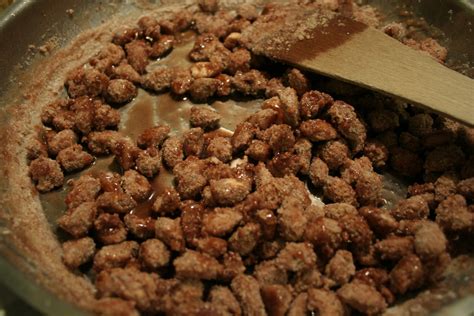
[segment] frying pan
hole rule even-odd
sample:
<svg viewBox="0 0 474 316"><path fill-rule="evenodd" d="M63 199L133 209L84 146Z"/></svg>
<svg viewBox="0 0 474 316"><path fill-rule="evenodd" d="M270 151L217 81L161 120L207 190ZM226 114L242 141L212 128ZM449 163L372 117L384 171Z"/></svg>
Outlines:
<svg viewBox="0 0 474 316"><path fill-rule="evenodd" d="M82 0L18 0L0 16L0 141L3 146L0 152L2 176L0 180L0 279L26 301L42 312L51 315L85 315L76 305L87 307L87 301L82 302L82 293L69 289L70 278L56 271L54 265L48 266L58 255L55 249L46 242L55 237L50 231L55 228L49 215L42 213L38 195L31 190L25 171L20 150L16 149L28 135L28 126L34 126L33 115L45 98L30 91L43 91L49 97L63 93L54 81L55 74L61 77L61 67L42 68L46 65L52 66L59 57L68 60L67 53L74 54L88 45L87 36L75 40L76 46L63 50L82 32L99 26L106 20L115 19L115 27L128 20L132 21L146 10L157 8L165 10L175 2L114 0L110 1ZM380 9L388 20L400 20L400 12L404 13L402 19L414 19L405 12L413 12L415 16L422 17L430 26L425 31L437 35L450 52L447 64L451 67L473 77L474 49L474 0L445 0L372 0L366 2ZM439 315L466 315L474 310L474 287L470 280L474 278L474 261L468 257L460 261L447 278L447 288L440 291L430 289L419 295L419 304L393 309L387 313L426 314L436 310ZM16 120L26 118L23 123L19 124ZM424 20L416 20L420 26ZM30 209L31 204L38 206ZM99 35L97 41L103 40Z"/></svg>

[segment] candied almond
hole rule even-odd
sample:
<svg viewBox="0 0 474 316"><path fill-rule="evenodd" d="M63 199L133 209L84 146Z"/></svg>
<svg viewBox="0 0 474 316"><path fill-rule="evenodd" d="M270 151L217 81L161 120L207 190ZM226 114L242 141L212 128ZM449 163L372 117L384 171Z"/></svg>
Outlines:
<svg viewBox="0 0 474 316"><path fill-rule="evenodd" d="M387 307L387 302L386 304L384 297L376 289L369 285L365 284L361 282L352 282L347 284L340 288L337 292L338 295L344 303L361 312L370 315L376 315L384 312Z"/></svg>
<svg viewBox="0 0 474 316"><path fill-rule="evenodd" d="M66 213L59 218L57 222L58 226L75 238L82 237L86 236L88 232L93 226L94 221L97 213L97 207L95 202L84 202L73 208L69 209Z"/></svg>
<svg viewBox="0 0 474 316"><path fill-rule="evenodd" d="M31 176L32 180L36 182L36 188L41 192L47 192L52 190L63 185L64 177L59 164L55 161L51 159L44 157L39 157L31 162L29 168L29 172Z"/></svg>
<svg viewBox="0 0 474 316"><path fill-rule="evenodd" d="M146 69L149 63L148 56L149 58L150 48L146 42L142 40L133 40L126 44L125 45L125 50L127 54L127 59L129 63L137 72L141 74L145 73Z"/></svg>
<svg viewBox="0 0 474 316"><path fill-rule="evenodd" d="M413 244L413 239L410 237L405 237L391 236L387 238L376 243L375 246L376 251L380 256L382 260L391 260L396 261L413 252L414 249Z"/></svg>
<svg viewBox="0 0 474 316"><path fill-rule="evenodd" d="M307 243L292 243L287 243L285 247L281 250L276 259L276 262L278 266L286 270L296 272L311 268L313 266L316 264L317 257L312 248L311 244Z"/></svg>
<svg viewBox="0 0 474 316"><path fill-rule="evenodd" d="M307 293L308 294L307 305L308 310L311 311L317 312L321 315L326 315L343 316L346 314L344 306L341 301L334 292L322 289L309 289Z"/></svg>
<svg viewBox="0 0 474 316"><path fill-rule="evenodd" d="M214 129L219 126L219 122L222 116L215 111L215 110L205 106L193 106L190 111L190 123L192 127L200 127L204 129Z"/></svg>
<svg viewBox="0 0 474 316"><path fill-rule="evenodd" d="M260 292L260 287L258 282L253 277L242 274L240 274L232 280L231 287L232 290L237 299L240 303L242 309L243 315L257 315L262 316L266 315L265 308Z"/></svg>
<svg viewBox="0 0 474 316"><path fill-rule="evenodd" d="M151 269L154 269L165 266L167 265L170 259L170 253L164 244L164 243L157 239L148 239L141 244L139 250L138 256L144 266Z"/></svg>
<svg viewBox="0 0 474 316"><path fill-rule="evenodd" d="M94 161L94 157L88 153L84 151L81 145L74 145L60 151L57 155L56 160L66 172L71 172L81 170L91 165Z"/></svg>
<svg viewBox="0 0 474 316"><path fill-rule="evenodd" d="M161 66L156 68L152 71L142 76L141 83L144 88L154 91L159 93L164 91L170 87L173 74L173 70L165 66Z"/></svg>
<svg viewBox="0 0 474 316"><path fill-rule="evenodd" d="M156 237L165 243L171 250L176 251L183 251L185 244L184 237L179 218L173 220L173 219L163 217L159 217L155 223L155 231Z"/></svg>
<svg viewBox="0 0 474 316"><path fill-rule="evenodd" d="M167 188L157 197L152 206L152 210L160 214L168 214L172 213L178 209L180 201L180 197L177 191L173 188Z"/></svg>
<svg viewBox="0 0 474 316"><path fill-rule="evenodd" d="M283 285L264 285L261 289L261 295L266 308L267 313L271 315L280 316L285 316L287 311L289 308L292 301L292 295L289 288Z"/></svg>
<svg viewBox="0 0 474 316"><path fill-rule="evenodd" d="M138 91L134 84L130 81L123 79L114 79L110 80L106 90L106 97L109 102L119 104L127 103L137 96Z"/></svg>
<svg viewBox="0 0 474 316"><path fill-rule="evenodd" d="M122 177L122 186L125 192L129 194L135 201L139 202L144 200L148 198L151 193L152 188L148 180L143 176L134 170L127 170Z"/></svg>
<svg viewBox="0 0 474 316"><path fill-rule="evenodd" d="M154 305L158 299L157 294L158 282L159 278L157 274L142 272L136 269L124 268L113 268L111 269L101 271L97 276L95 283L99 297L117 297L134 302L139 310L144 311L152 311Z"/></svg>
<svg viewBox="0 0 474 316"><path fill-rule="evenodd" d="M249 223L244 226L238 228L232 235L229 239L229 249L238 253L243 256L250 254L255 248L260 240L261 236L261 228L259 224L255 223Z"/></svg>
<svg viewBox="0 0 474 316"><path fill-rule="evenodd" d="M126 193L118 191L111 192L105 192L100 195L97 199L97 204L99 209L113 213L118 213L123 214L128 212L136 207L137 203L132 197L132 196Z"/></svg>
<svg viewBox="0 0 474 316"><path fill-rule="evenodd" d="M248 185L244 182L238 179L230 178L225 178L227 179L213 180L210 181L210 189L213 197L220 205L225 206L231 206L243 200L249 193L249 189Z"/></svg>
<svg viewBox="0 0 474 316"><path fill-rule="evenodd" d="M99 180L95 178L87 174L83 175L77 179L67 183L71 185L71 189L66 196L65 202L68 208L73 208L78 206L84 202L92 202L95 200L101 189L101 184Z"/></svg>
<svg viewBox="0 0 474 316"><path fill-rule="evenodd" d="M317 117L319 113L321 113L326 107L332 105L333 101L332 97L327 94L314 90L306 92L302 96L300 102L300 112L303 119L312 119Z"/></svg>
<svg viewBox="0 0 474 316"><path fill-rule="evenodd" d="M211 290L209 294L209 299L212 304L219 310L222 315L229 315L241 316L241 309L239 304L237 300L229 288L221 286L214 286Z"/></svg>
<svg viewBox="0 0 474 316"><path fill-rule="evenodd" d="M242 215L238 211L231 208L215 208L214 211L205 214L203 218L203 231L214 236L224 236L230 232L239 224L242 219Z"/></svg>
<svg viewBox="0 0 474 316"><path fill-rule="evenodd" d="M177 277L180 278L195 278L199 279L208 280L217 279L222 272L223 268L221 264L215 259L209 255L190 250L187 250L179 257L174 260L173 264L175 268Z"/></svg>
<svg viewBox="0 0 474 316"><path fill-rule="evenodd" d="M71 269L75 269L88 262L91 260L95 252L96 246L93 239L89 237L85 237L80 239L72 240L64 242L62 246L63 250L63 254L62 259L64 263L67 267Z"/></svg>
<svg viewBox="0 0 474 316"><path fill-rule="evenodd" d="M131 241L126 241L121 243L113 245L104 246L98 251L94 257L94 270L98 272L98 271L105 270L113 268L125 267L127 263L134 259L138 255L139 246L137 242Z"/></svg>
<svg viewBox="0 0 474 316"><path fill-rule="evenodd" d="M122 242L126 240L127 236L127 230L125 225L117 214L102 213L95 219L94 224L97 239L102 243L106 245L113 244L117 244Z"/></svg>
<svg viewBox="0 0 474 316"><path fill-rule="evenodd" d="M328 263L325 268L325 273L329 278L333 280L339 285L343 285L349 282L351 278L355 273L356 269L353 260L351 252L344 250L338 250Z"/></svg>
<svg viewBox="0 0 474 316"><path fill-rule="evenodd" d="M420 258L413 254L410 254L399 261L397 265L394 267L390 273L390 284L392 289L396 292L402 294L406 293L408 290L412 290L416 289L420 287L423 281L424 275L424 268Z"/></svg>
<svg viewBox="0 0 474 316"><path fill-rule="evenodd" d="M354 108L350 105L342 101L335 101L330 107L327 111L327 113L331 119L331 121L335 126L340 133L347 139L352 146L353 152L356 153L362 150L365 144L366 136L366 129L362 121L358 118Z"/></svg>
<svg viewBox="0 0 474 316"><path fill-rule="evenodd" d="M299 128L303 136L314 142L322 141L326 141L334 139L337 137L337 132L331 125L331 124L323 120L317 119L313 120L307 120L302 122Z"/></svg>

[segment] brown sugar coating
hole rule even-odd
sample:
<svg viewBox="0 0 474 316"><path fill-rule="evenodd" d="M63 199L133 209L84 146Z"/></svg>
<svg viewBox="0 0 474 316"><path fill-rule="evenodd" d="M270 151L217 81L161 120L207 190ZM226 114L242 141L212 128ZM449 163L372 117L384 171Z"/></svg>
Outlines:
<svg viewBox="0 0 474 316"><path fill-rule="evenodd" d="M85 236L88 232L93 226L97 211L97 207L95 202L85 202L80 204L76 207L71 209L65 214L61 216L58 220L58 225L72 236L76 238Z"/></svg>
<svg viewBox="0 0 474 316"><path fill-rule="evenodd" d="M383 296L374 288L366 284L359 282L352 282L347 284L340 288L337 292L342 301L350 306L356 310L368 315L374 315L382 313L385 311L387 305Z"/></svg>
<svg viewBox="0 0 474 316"><path fill-rule="evenodd" d="M201 127L198 127L187 130L183 136L183 147L184 155L188 157L189 156L194 156L199 157L203 154L205 142L204 135L204 131Z"/></svg>
<svg viewBox="0 0 474 316"><path fill-rule="evenodd" d="M73 208L78 206L84 202L93 202L99 193L101 189L101 184L99 180L87 174L75 180L70 183L71 188L65 199L65 202L69 208Z"/></svg>
<svg viewBox="0 0 474 316"><path fill-rule="evenodd" d="M112 150L112 154L113 153L117 162L123 170L128 170L136 166L135 160L140 152L139 148L134 144L133 144L129 138L124 138L126 139L119 140L115 146Z"/></svg>
<svg viewBox="0 0 474 316"><path fill-rule="evenodd" d="M302 117L306 119L311 119L316 117L320 113L327 107L333 103L333 98L329 95L316 90L312 90L303 94L300 101L300 112Z"/></svg>
<svg viewBox="0 0 474 316"><path fill-rule="evenodd" d="M446 247L447 241L445 236L443 232L439 226L435 223L429 222L423 222L418 228L415 234L414 245L416 253L423 259L436 257L442 254L446 251Z"/></svg>
<svg viewBox="0 0 474 316"><path fill-rule="evenodd" d="M147 179L134 170L127 170L124 174L122 178L122 186L125 192L129 194L135 201L142 201L148 198L151 192L151 186Z"/></svg>
<svg viewBox="0 0 474 316"><path fill-rule="evenodd" d="M144 148L148 148L152 147L159 148L164 142L168 137L170 130L169 126L165 125L159 125L154 127L146 129L138 136L137 143L139 147Z"/></svg>
<svg viewBox="0 0 474 316"><path fill-rule="evenodd" d="M230 208L216 208L213 212L205 214L203 220L203 230L207 233L216 236L222 236L230 232L242 219L242 215L237 211Z"/></svg>
<svg viewBox="0 0 474 316"><path fill-rule="evenodd" d="M223 255L227 252L228 248L227 246L228 244L226 240L224 239L213 237L204 237L206 238L199 239L197 242L197 249L201 251L202 252L217 258Z"/></svg>
<svg viewBox="0 0 474 316"><path fill-rule="evenodd" d="M142 263L144 265L148 268L155 269L167 265L169 261L170 257L170 253L164 244L160 240L156 239L148 239L140 245L139 254L138 256Z"/></svg>
<svg viewBox="0 0 474 316"><path fill-rule="evenodd" d="M57 133L52 132L48 132L46 135L48 151L50 155L55 156L62 150L74 145L77 143L78 139L77 135L73 131L69 129L65 129Z"/></svg>
<svg viewBox="0 0 474 316"><path fill-rule="evenodd" d="M42 156L43 157L47 157L48 155L48 149L46 144L45 144L39 139L35 137L30 140L28 144L26 149L27 151L27 159L29 160L33 160Z"/></svg>
<svg viewBox="0 0 474 316"><path fill-rule="evenodd" d="M325 141L335 139L337 136L337 132L330 124L323 120L315 119L317 120L308 120L304 122L300 125L300 130L303 136L307 137L310 140L314 142L321 141Z"/></svg>
<svg viewBox="0 0 474 316"><path fill-rule="evenodd" d="M166 56L167 54L171 52L174 47L175 43L175 39L174 36L170 35L161 35L158 40L154 42L151 48L150 55L151 58L160 58Z"/></svg>
<svg viewBox="0 0 474 316"><path fill-rule="evenodd" d="M220 81L218 79L210 78L198 78L193 81L190 86L189 91L192 99L197 102L203 102L214 95L217 91L218 86L220 85Z"/></svg>
<svg viewBox="0 0 474 316"><path fill-rule="evenodd" d="M180 198L178 192L173 188L166 188L162 194L156 198L152 206L152 210L161 214L166 214L171 213L178 209L180 205Z"/></svg>
<svg viewBox="0 0 474 316"><path fill-rule="evenodd" d="M55 161L51 159L43 157L39 157L31 162L30 167L30 175L32 180L36 182L36 188L41 192L46 192L50 191L55 188L62 186L64 180L64 176L62 172L59 164Z"/></svg>
<svg viewBox="0 0 474 316"><path fill-rule="evenodd" d="M95 155L106 155L111 153L123 136L119 133L115 131L104 131L100 132L91 132L87 137L88 150Z"/></svg>
<svg viewBox="0 0 474 316"><path fill-rule="evenodd" d="M125 50L127 55L127 59L129 63L138 73L143 74L145 70L149 63L148 58L150 52L150 48L145 41L141 40L133 40L125 45Z"/></svg>
<svg viewBox="0 0 474 316"><path fill-rule="evenodd" d="M163 161L169 168L173 168L180 162L184 159L183 144L182 140L176 137L169 137L163 144L162 153Z"/></svg>
<svg viewBox="0 0 474 316"><path fill-rule="evenodd" d="M424 274L424 270L423 265L420 259L415 255L412 254L407 256L400 260L390 273L390 283L391 287L394 292L402 294L406 292L420 287L423 281Z"/></svg>
<svg viewBox="0 0 474 316"><path fill-rule="evenodd" d="M327 111L332 123L333 123L341 134L351 143L353 152L358 152L363 149L365 143L366 137L366 129L363 123L359 119L356 114L354 108L350 105L342 101L335 101Z"/></svg>
<svg viewBox="0 0 474 316"><path fill-rule="evenodd" d="M70 73L65 83L68 93L71 98L74 98L82 96L88 96L93 97L97 96L101 94L106 90L108 82L108 77L102 73L95 69L78 68Z"/></svg>
<svg viewBox="0 0 474 316"><path fill-rule="evenodd" d="M144 88L156 92L162 92L169 88L170 88L171 80L173 73L172 69L167 67L163 66L154 69L153 71L146 74L142 76L141 83Z"/></svg>
<svg viewBox="0 0 474 316"><path fill-rule="evenodd" d="M223 268L221 264L215 259L209 255L189 250L187 250L183 255L174 260L173 264L175 268L177 277L180 278L195 278L199 279L208 280L216 279L222 272Z"/></svg>
<svg viewBox="0 0 474 316"><path fill-rule="evenodd" d="M199 107L195 106L191 108L190 119L190 125L194 127L200 127L204 129L215 129L219 124L221 117L218 113L213 110L203 106Z"/></svg>
<svg viewBox="0 0 474 316"><path fill-rule="evenodd" d="M322 315L334 315L341 316L345 314L345 308L341 301L334 292L322 289L313 289L308 290L307 295L308 293L307 304L307 309L310 311L316 312Z"/></svg>
<svg viewBox="0 0 474 316"><path fill-rule="evenodd" d="M97 292L97 304L92 308L102 315L319 315L382 314L400 298L443 278L443 273L456 249L453 240L472 236L474 225L472 154L472 132L456 123L393 99L307 74L302 70L275 63L253 53L248 34L254 24L279 21L287 15L322 7L376 26L389 35L444 62L446 54L434 39L411 39L409 31L396 24L383 25L372 8L347 1L323 1L265 5L264 9L245 3L229 11L218 0L203 0L182 10L165 15L146 14L133 25L117 30L110 43L65 78L66 98L56 100L42 108L40 132L29 141L27 153L31 178L40 193L62 187L67 176L65 212L56 223L67 234L63 243L63 263L77 274L91 268L90 279ZM146 92L152 98L167 92L177 110L178 118L161 111L151 123L130 134L121 117ZM76 179L74 173L90 166L103 155L114 159L107 170L86 171ZM393 177L409 185L407 194L391 185ZM175 63L189 39L191 44L178 68ZM175 121L189 122L189 129L176 128Z"/></svg>
<svg viewBox="0 0 474 316"><path fill-rule="evenodd" d="M81 145L74 145L60 151L56 157L56 161L60 164L64 171L71 172L81 170L91 165L94 160L93 156L88 153L84 151Z"/></svg>
<svg viewBox="0 0 474 316"><path fill-rule="evenodd" d="M309 243L287 243L287 245L281 250L276 259L276 264L284 270L296 272L308 269L315 265L317 257Z"/></svg>
<svg viewBox="0 0 474 316"><path fill-rule="evenodd" d="M94 222L94 229L97 235L97 240L105 245L114 244L120 243L126 240L127 236L127 230L125 225L121 219L117 214L113 214L103 213L98 216Z"/></svg>
<svg viewBox="0 0 474 316"><path fill-rule="evenodd" d="M210 292L209 297L210 302L220 310L220 315L233 315L240 316L242 312L239 304L237 300L231 291L225 287L217 286L212 288Z"/></svg>
<svg viewBox="0 0 474 316"><path fill-rule="evenodd" d="M118 104L127 103L131 101L137 94L137 89L135 85L130 81L123 79L114 79L109 82L106 90L107 98L109 102Z"/></svg>
<svg viewBox="0 0 474 316"><path fill-rule="evenodd" d="M289 288L285 286L281 285L267 285L261 288L261 292L262 298L264 302L266 309L267 313L273 315L286 315L286 313L289 308L292 301L292 295Z"/></svg>
<svg viewBox="0 0 474 316"><path fill-rule="evenodd" d="M118 244L104 246L98 251L94 257L94 270L98 271L107 270L113 268L124 267L136 257L138 253L138 243L131 241L126 241Z"/></svg>
<svg viewBox="0 0 474 316"><path fill-rule="evenodd" d="M165 243L171 250L176 251L182 251L184 247L184 239L183 232L181 226L180 220L178 219L173 220L173 219L161 217L156 220L155 227L155 233L156 237Z"/></svg>
<svg viewBox="0 0 474 316"><path fill-rule="evenodd" d="M105 211L113 213L119 213L123 214L133 209L137 204L131 195L124 192L118 191L112 192L105 192L100 195L97 199L97 204L99 208Z"/></svg>
<svg viewBox="0 0 474 316"><path fill-rule="evenodd" d="M122 62L117 66L112 68L110 76L113 79L122 79L127 80L134 83L139 83L140 79L140 75L139 74L131 65L126 62Z"/></svg>
<svg viewBox="0 0 474 316"><path fill-rule="evenodd" d="M355 266L353 262L352 254L348 251L342 250L338 250L328 263L325 269L325 273L330 279L334 280L337 284L342 285L348 283L350 279L355 273Z"/></svg>
<svg viewBox="0 0 474 316"><path fill-rule="evenodd" d="M396 207L391 210L391 214L398 220L407 219L411 220L418 219L422 219L427 217L429 213L429 208L427 203L422 197L418 196L414 196L404 200L400 201Z"/></svg>
<svg viewBox="0 0 474 316"><path fill-rule="evenodd" d="M370 159L374 168L379 169L383 168L386 166L389 156L389 152L385 145L378 141L367 141L364 148L364 155Z"/></svg>
<svg viewBox="0 0 474 316"><path fill-rule="evenodd" d="M210 140L210 141L206 149L207 155L211 157L215 157L221 161L224 162L228 162L232 160L232 145L229 137L215 137Z"/></svg>
<svg viewBox="0 0 474 316"><path fill-rule="evenodd" d="M473 177L460 181L457 185L457 191L467 199L473 200L474 198L474 177Z"/></svg>
<svg viewBox="0 0 474 316"><path fill-rule="evenodd" d="M471 229L474 222L474 214L468 210L466 200L462 195L456 194L457 195L452 195L440 203L436 209L436 221L444 230L458 232L467 231Z"/></svg>
<svg viewBox="0 0 474 316"><path fill-rule="evenodd" d="M355 206L357 205L356 194L352 187L344 181L339 178L335 177L328 177L323 188L324 192L324 196L330 201L337 203L341 202L350 204Z"/></svg>
<svg viewBox="0 0 474 316"><path fill-rule="evenodd" d="M139 239L146 239L151 238L154 234L155 219L151 218L152 217L138 216L134 213L130 213L125 215L123 219L125 225L129 233L133 236Z"/></svg>
<svg viewBox="0 0 474 316"><path fill-rule="evenodd" d="M137 158L135 162L136 164L137 171L146 177L151 178L157 174L158 174L162 165L162 159L161 152L153 147L139 153Z"/></svg>
<svg viewBox="0 0 474 316"><path fill-rule="evenodd" d="M338 140L334 141L330 141L323 144L319 149L319 157L327 164L330 169L337 169L350 158L349 148L345 143Z"/></svg>
<svg viewBox="0 0 474 316"><path fill-rule="evenodd" d="M266 315L265 311L265 307L260 293L259 284L253 277L241 274L232 280L231 287L233 292L240 304L244 315Z"/></svg>
<svg viewBox="0 0 474 316"><path fill-rule="evenodd" d="M63 244L63 263L71 269L75 269L91 260L94 254L96 246L93 239L89 237L85 237L80 239L75 240L67 241Z"/></svg>
<svg viewBox="0 0 474 316"><path fill-rule="evenodd" d="M95 311L98 315L105 316L122 315L139 316L139 312L135 308L135 303L131 301L119 299L120 298L103 298L98 300L95 306Z"/></svg>
<svg viewBox="0 0 474 316"><path fill-rule="evenodd" d="M101 271L97 277L96 284L100 297L117 297L135 302L138 309L144 311L148 311L153 309L153 306L157 299L156 293L158 276L156 274L141 272L132 268L111 268L113 269Z"/></svg>
<svg viewBox="0 0 474 316"><path fill-rule="evenodd" d="M382 236L387 235L396 230L400 226L396 219L392 216L388 210L386 210L374 207L363 207L358 210L359 214L363 216L369 225L372 230L376 233Z"/></svg>
<svg viewBox="0 0 474 316"><path fill-rule="evenodd" d="M409 237L401 237L393 236L377 242L374 246L377 252L382 260L392 260L397 261L404 257L404 256L413 252L413 239Z"/></svg>
<svg viewBox="0 0 474 316"><path fill-rule="evenodd" d="M262 132L258 137L269 144L275 154L282 152L286 152L291 150L295 144L295 139L294 134L290 126L283 124L277 124L279 125L274 125Z"/></svg>
<svg viewBox="0 0 474 316"><path fill-rule="evenodd" d="M238 179L228 178L229 179L213 180L210 181L210 189L213 197L220 205L227 206L231 206L243 200L249 193L248 187L245 182L239 181Z"/></svg>
<svg viewBox="0 0 474 316"><path fill-rule="evenodd" d="M107 172L101 171L103 172L99 172L98 176L99 186L97 192L101 189L105 192L107 192L122 191L121 184L121 176L119 173L107 171ZM69 193L72 194L72 191Z"/></svg>
<svg viewBox="0 0 474 316"><path fill-rule="evenodd" d="M243 123L238 124L232 136L231 141L234 151L239 151L245 149L249 146L250 146L251 142L255 136L256 130L256 129L251 123L247 122L243 122Z"/></svg>
<svg viewBox="0 0 474 316"><path fill-rule="evenodd" d="M250 254L254 250L256 246L259 241L261 234L261 229L259 224L253 223L249 223L239 228L233 233L229 239L229 248L233 251L243 256Z"/></svg>
<svg viewBox="0 0 474 316"><path fill-rule="evenodd" d="M244 73L239 71L235 74L232 81L232 85L235 90L245 95L257 96L262 94L264 91L266 86L267 80L263 73L257 70L253 69Z"/></svg>

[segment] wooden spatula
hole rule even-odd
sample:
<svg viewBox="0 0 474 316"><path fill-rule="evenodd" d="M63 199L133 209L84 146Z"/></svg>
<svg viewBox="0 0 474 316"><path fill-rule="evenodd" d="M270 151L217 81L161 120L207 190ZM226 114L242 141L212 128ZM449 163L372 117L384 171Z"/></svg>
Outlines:
<svg viewBox="0 0 474 316"><path fill-rule="evenodd" d="M442 65L429 56L406 46L378 30L361 23L332 12L317 11L305 12L297 11L278 14L270 18L258 20L243 33L243 41L255 54L262 55L312 71L406 100L457 120L474 126L474 80L460 74Z"/></svg>

